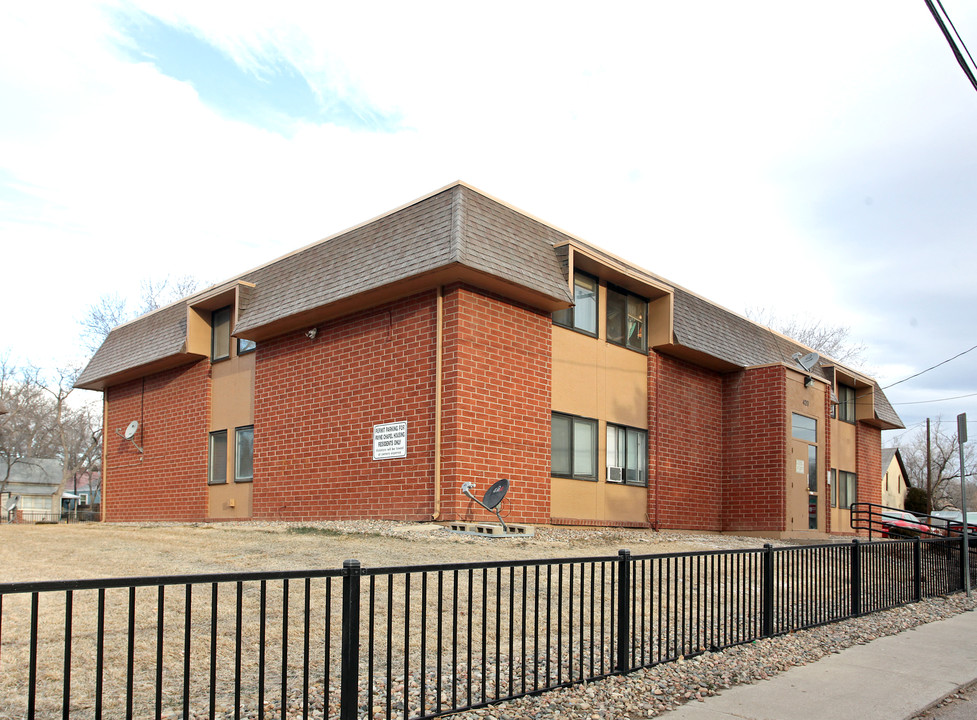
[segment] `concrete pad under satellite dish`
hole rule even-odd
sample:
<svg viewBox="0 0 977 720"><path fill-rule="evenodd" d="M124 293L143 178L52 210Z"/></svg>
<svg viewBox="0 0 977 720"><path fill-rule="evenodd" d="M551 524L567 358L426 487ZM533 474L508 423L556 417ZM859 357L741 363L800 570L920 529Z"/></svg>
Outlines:
<svg viewBox="0 0 977 720"><path fill-rule="evenodd" d="M805 371L810 372L820 359L819 353L812 352L802 356L798 353L795 353L794 358Z"/></svg>

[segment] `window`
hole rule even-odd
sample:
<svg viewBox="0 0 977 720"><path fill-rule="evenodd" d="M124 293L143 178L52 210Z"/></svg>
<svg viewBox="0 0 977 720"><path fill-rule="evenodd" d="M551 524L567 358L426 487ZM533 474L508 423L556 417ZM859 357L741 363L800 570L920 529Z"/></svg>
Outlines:
<svg viewBox="0 0 977 720"><path fill-rule="evenodd" d="M597 420L588 419L555 413L552 415L551 450L551 472L553 476L569 477L578 479L597 480Z"/></svg>
<svg viewBox="0 0 977 720"><path fill-rule="evenodd" d="M256 349L256 343L255 341L242 338L237 338L237 354L240 355L252 352Z"/></svg>
<svg viewBox="0 0 977 720"><path fill-rule="evenodd" d="M231 307L228 306L212 312L212 345L211 360L214 361L226 359L230 356L230 331Z"/></svg>
<svg viewBox="0 0 977 720"><path fill-rule="evenodd" d="M227 478L227 430L220 430L222 431L211 432L209 438L209 469L208 482L211 484L218 484L225 483Z"/></svg>
<svg viewBox="0 0 977 720"><path fill-rule="evenodd" d="M796 439L808 442L817 442L817 420L796 413L792 413L792 437Z"/></svg>
<svg viewBox="0 0 977 720"><path fill-rule="evenodd" d="M253 426L239 427L235 432L235 481L251 481L253 477Z"/></svg>
<svg viewBox="0 0 977 720"><path fill-rule="evenodd" d="M857 501L857 477L855 473L844 471L837 471L837 483L838 487L837 492L838 507L844 509L850 509L851 505Z"/></svg>
<svg viewBox="0 0 977 720"><path fill-rule="evenodd" d="M830 469L830 485L831 507L837 508L838 493L837 490L837 471L834 469Z"/></svg>
<svg viewBox="0 0 977 720"><path fill-rule="evenodd" d="M595 336L597 335L598 283L596 279L580 273L574 273L574 298L575 306L564 310L557 311L553 316L554 323Z"/></svg>
<svg viewBox="0 0 977 720"><path fill-rule="evenodd" d="M607 473L606 477L609 482L622 482L626 484L647 486L647 431L608 424L606 429L607 445L606 455Z"/></svg>
<svg viewBox="0 0 977 720"><path fill-rule="evenodd" d="M607 341L616 344L641 352L647 352L647 301L643 298L609 286L607 292Z"/></svg>
<svg viewBox="0 0 977 720"><path fill-rule="evenodd" d="M838 384L838 394L839 402L837 415L839 420L849 423L855 423L856 419L855 406L855 388L846 385Z"/></svg>

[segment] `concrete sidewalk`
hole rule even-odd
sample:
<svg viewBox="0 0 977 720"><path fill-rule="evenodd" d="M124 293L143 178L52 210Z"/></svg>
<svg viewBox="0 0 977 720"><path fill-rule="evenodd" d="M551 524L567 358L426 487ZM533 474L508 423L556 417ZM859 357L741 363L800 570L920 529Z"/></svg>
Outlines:
<svg viewBox="0 0 977 720"><path fill-rule="evenodd" d="M930 623L833 654L809 665L799 666L757 684L736 686L699 702L692 702L661 716L667 720L905 720L923 711L959 688L977 679L977 611L968 611L948 619Z"/></svg>

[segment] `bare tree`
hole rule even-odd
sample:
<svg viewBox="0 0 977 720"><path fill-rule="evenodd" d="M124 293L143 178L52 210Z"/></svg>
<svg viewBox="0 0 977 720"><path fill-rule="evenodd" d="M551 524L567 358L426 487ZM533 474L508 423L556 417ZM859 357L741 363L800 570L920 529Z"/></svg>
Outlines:
<svg viewBox="0 0 977 720"><path fill-rule="evenodd" d="M864 362L865 345L852 340L850 327L841 325L830 325L819 319L791 317L783 318L766 309L753 307L746 310L746 316L753 321L766 326L803 344L821 354L848 365L859 365Z"/></svg>
<svg viewBox="0 0 977 720"><path fill-rule="evenodd" d="M173 278L168 276L159 281L151 278L144 279L140 284L141 294L141 306L137 314L145 314L192 294L200 287L201 283L191 275L186 275Z"/></svg>
<svg viewBox="0 0 977 720"><path fill-rule="evenodd" d="M68 401L74 392L73 383L76 373L73 369L57 370L47 383L40 370L30 366L17 366L6 353L0 359L0 404L4 411L0 416L0 494L5 491L13 468L18 464L29 464L33 459L54 458L61 460L63 466L62 485L76 472L92 472L98 469L101 452L101 420L98 406Z"/></svg>
<svg viewBox="0 0 977 720"><path fill-rule="evenodd" d="M931 424L930 445L930 462L932 487L931 508L938 510L951 506L960 508L960 482L959 455L955 425L948 427L938 418ZM927 489L927 445L926 430L925 426L909 436L905 436L897 443L912 486ZM977 509L977 494L972 489L972 480L968 478L968 509ZM974 468L974 446L964 445L966 467Z"/></svg>
<svg viewBox="0 0 977 720"><path fill-rule="evenodd" d="M131 315L127 307L126 300L117 294L103 295L96 304L89 306L84 317L79 321L81 328L81 341L90 354L94 354L112 329L130 319Z"/></svg>
<svg viewBox="0 0 977 720"><path fill-rule="evenodd" d="M152 311L192 294L203 284L192 276L186 275L175 278L168 276L160 280L149 278L142 280L140 284L140 299L135 307L117 293L103 295L97 303L88 307L84 316L79 322L81 326L81 340L86 349L92 354L96 352L112 329L138 316Z"/></svg>

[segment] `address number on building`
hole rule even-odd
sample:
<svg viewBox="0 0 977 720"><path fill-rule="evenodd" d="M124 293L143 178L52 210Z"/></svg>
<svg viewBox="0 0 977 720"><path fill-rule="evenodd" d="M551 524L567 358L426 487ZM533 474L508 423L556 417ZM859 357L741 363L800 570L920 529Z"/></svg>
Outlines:
<svg viewBox="0 0 977 720"><path fill-rule="evenodd" d="M407 457L407 421L376 425L373 429L373 460Z"/></svg>

